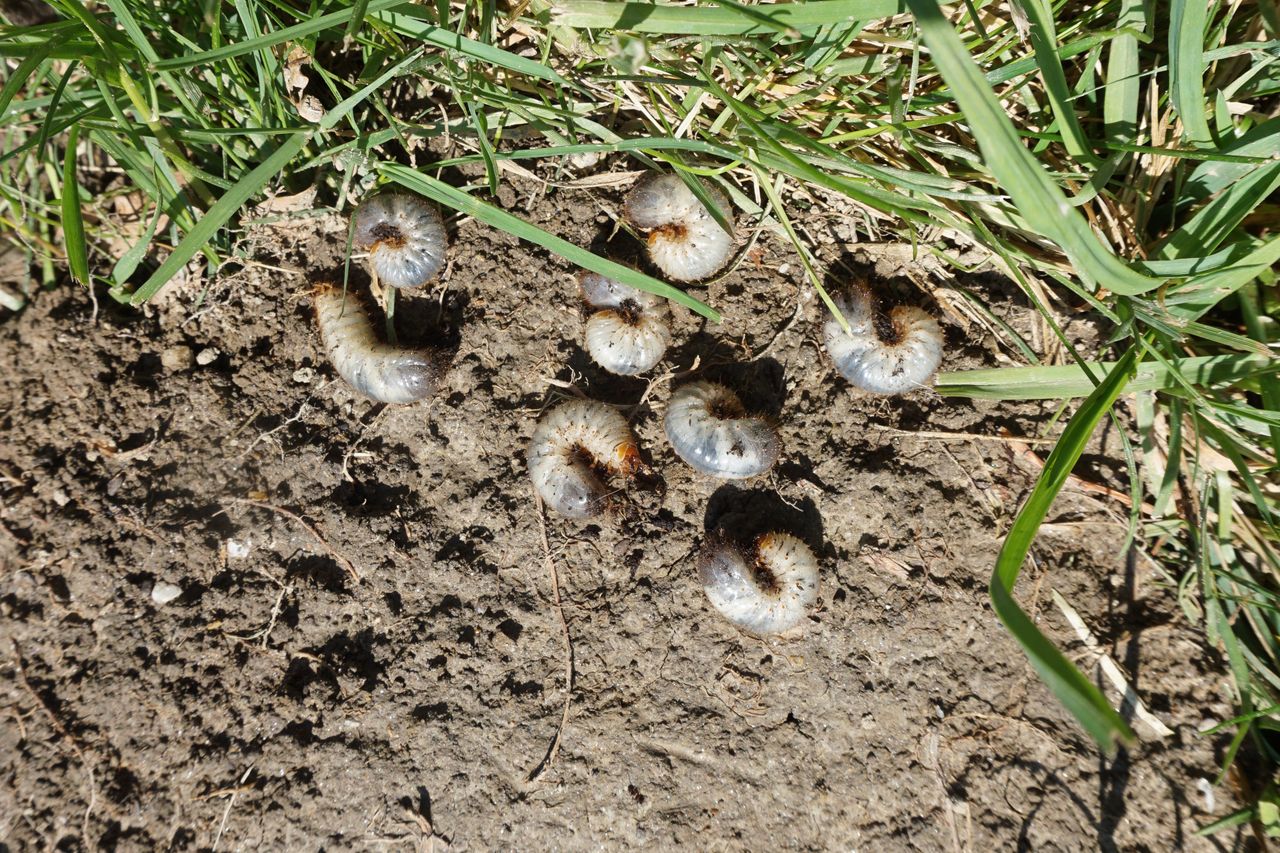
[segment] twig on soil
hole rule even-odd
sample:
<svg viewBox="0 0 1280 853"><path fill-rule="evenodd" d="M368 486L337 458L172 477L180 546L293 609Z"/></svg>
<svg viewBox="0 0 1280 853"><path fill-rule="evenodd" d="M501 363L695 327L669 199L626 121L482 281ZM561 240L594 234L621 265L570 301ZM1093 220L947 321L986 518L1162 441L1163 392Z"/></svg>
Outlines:
<svg viewBox="0 0 1280 853"><path fill-rule="evenodd" d="M14 542L21 546L26 546L30 545L30 540L26 538L21 537L9 530L7 526L0 522L0 534L2 534Z"/></svg>
<svg viewBox="0 0 1280 853"><path fill-rule="evenodd" d="M92 328L98 325L99 303L95 289L91 280L87 282L87 290L92 305L92 309L89 324Z"/></svg>
<svg viewBox="0 0 1280 853"><path fill-rule="evenodd" d="M252 453L259 444L276 434L301 420L306 413L313 396L323 390L329 383L325 382L307 394L299 405L294 414L274 428L259 434L249 445L246 449L236 456L236 461L240 460ZM280 455L283 457L283 450Z"/></svg>
<svg viewBox="0 0 1280 853"><path fill-rule="evenodd" d="M82 839L87 846L89 843L88 821L95 807L97 797L97 788L92 765L81 746L65 727L39 694L34 689L27 678L24 660L17 639L10 638L11 648L15 669L19 682L43 712L56 732L64 742L74 753L80 761L85 771L89 789L88 804L82 820Z"/></svg>
<svg viewBox="0 0 1280 853"><path fill-rule="evenodd" d="M82 761L86 760L84 753L78 743L30 684L26 675L25 664L17 639L10 638L10 642L15 663L15 670L23 687L41 708L55 730L64 740Z"/></svg>
<svg viewBox="0 0 1280 853"><path fill-rule="evenodd" d="M1059 610L1071 626L1082 643L1096 659L1096 663L1112 684L1123 695L1122 708L1126 715L1130 714L1151 729L1158 738L1168 737L1174 734L1162 721L1149 712L1120 668L1111 657L1101 649L1093 633L1075 609L1055 590L1051 590L1052 597Z"/></svg>
<svg viewBox="0 0 1280 853"><path fill-rule="evenodd" d="M555 760L560 746L562 735L568 720L575 680L574 649L562 604L558 574L550 547L547 533L545 508L540 496L535 493L536 509L540 525L541 539L544 551L544 561L549 573L552 585L553 599L561 624L565 658L565 696L561 719L543 760L526 776L526 783L536 782Z"/></svg>
<svg viewBox="0 0 1280 853"><path fill-rule="evenodd" d="M975 504L983 504L987 513L993 520L997 520L1003 515L1004 507L997 491L989 488L982 488L969 470L963 465L959 461L947 446L944 444L939 447L968 480L973 488L973 493L980 498L975 500ZM986 464L982 456L973 445L969 445L981 464Z"/></svg>
<svg viewBox="0 0 1280 853"><path fill-rule="evenodd" d="M702 357L698 355L694 359L690 367L682 371L669 370L661 375L649 379L645 389L637 403L631 407L632 413L631 417L634 418L638 411L643 407L654 388L669 382L692 374L697 371Z"/></svg>
<svg viewBox="0 0 1280 853"><path fill-rule="evenodd" d="M243 786L253 769L251 765L242 776L236 788L231 791L229 799L221 820L212 848L216 853L230 813L241 786Z"/></svg>
<svg viewBox="0 0 1280 853"><path fill-rule="evenodd" d="M132 508L118 508L108 505L106 515L114 521L156 543L160 543L164 541L158 534L151 530L138 520L132 517ZM86 503L80 505L91 514L96 517L104 515Z"/></svg>
<svg viewBox="0 0 1280 853"><path fill-rule="evenodd" d="M576 399L588 399L587 395L576 386L573 381L560 380L553 377L545 376L542 379L546 384L569 391ZM574 379L581 379L579 375L573 374Z"/></svg>
<svg viewBox="0 0 1280 853"><path fill-rule="evenodd" d="M973 433L937 431L919 431L903 430L880 424L868 424L865 428L895 436L925 439L964 441L992 441L1016 445L1055 445L1058 439L1013 436L1007 433L996 435Z"/></svg>
<svg viewBox="0 0 1280 853"><path fill-rule="evenodd" d="M243 498L236 498L231 501L236 504L247 505L269 510L284 517L292 519L305 529L344 569L355 583L361 583L362 575L351 561L331 546L318 530L298 514L266 502Z"/></svg>
<svg viewBox="0 0 1280 853"><path fill-rule="evenodd" d="M784 335L791 330L802 317L807 300L805 296L813 291L802 288L797 296L797 303L795 311L789 320L780 328L776 332L765 346L753 354L749 360L754 361L769 355L775 348Z"/></svg>
<svg viewBox="0 0 1280 853"><path fill-rule="evenodd" d="M16 471L6 463L0 462L0 480L5 482L16 488L21 488L25 486L25 482L24 478L28 476L27 472Z"/></svg>
<svg viewBox="0 0 1280 853"><path fill-rule="evenodd" d="M225 634L225 636L244 642L251 642L260 640L262 649L267 648L270 635L283 611L284 599L292 593L294 588L292 584L287 585L265 570L259 569L259 573L266 577L279 587L279 592L271 610L268 623L257 631L249 635Z"/></svg>
<svg viewBox="0 0 1280 853"><path fill-rule="evenodd" d="M1132 507L1132 498L1129 494L1095 483L1086 480L1074 474L1069 474L1066 482L1082 491L1107 497L1127 507ZM1038 469L1044 469L1045 461L1026 444L1024 439L1009 440L1009 444L1017 454L1025 459ZM1145 512L1151 513L1155 508L1149 503L1143 503L1141 508Z"/></svg>
<svg viewBox="0 0 1280 853"><path fill-rule="evenodd" d="M417 849L433 853L438 850L445 851L450 850L450 839L435 832L432 822L429 819L411 807L406 806L405 811L417 828L420 834L418 841ZM437 841L444 845L438 848Z"/></svg>
<svg viewBox="0 0 1280 853"><path fill-rule="evenodd" d="M938 733L932 732L923 743L925 755L917 757L924 759L925 766L933 770L941 799L941 805L950 837L952 850L959 853L972 849L972 818L968 803L963 800L954 800L951 796L949 786L938 754L939 738ZM963 838L956 820L956 814L963 812L965 819Z"/></svg>
<svg viewBox="0 0 1280 853"><path fill-rule="evenodd" d="M304 278L307 274L304 270L268 264L252 258L246 259L237 259L237 262L242 264L247 267L252 267L296 277Z"/></svg>
<svg viewBox="0 0 1280 853"><path fill-rule="evenodd" d="M370 431L378 424L389 409L383 405L372 420L364 426L359 434L351 443L343 457L342 466L342 477L347 482L355 482L349 471L349 462L356 453L358 448Z"/></svg>
<svg viewBox="0 0 1280 853"><path fill-rule="evenodd" d="M223 441L228 443L237 436L253 422L263 410L261 406L255 406L250 415L231 431L224 436Z"/></svg>

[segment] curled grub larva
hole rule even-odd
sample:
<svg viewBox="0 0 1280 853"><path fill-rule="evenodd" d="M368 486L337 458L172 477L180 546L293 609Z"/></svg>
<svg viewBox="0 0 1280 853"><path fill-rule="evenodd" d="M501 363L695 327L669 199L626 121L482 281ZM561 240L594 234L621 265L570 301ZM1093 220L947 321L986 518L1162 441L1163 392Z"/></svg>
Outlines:
<svg viewBox="0 0 1280 853"><path fill-rule="evenodd" d="M589 400L574 400L551 410L538 423L527 451L527 462L535 489L546 504L559 513L570 518L585 519L601 514L608 508L611 491L603 480L610 476L628 477L642 468L638 446L626 419L612 406Z"/></svg>
<svg viewBox="0 0 1280 853"><path fill-rule="evenodd" d="M699 575L705 592L712 605L728 620L745 631L758 635L782 633L797 624L816 600L818 588L818 566L814 554L803 541L787 533L771 532L756 537L750 547L743 547L724 535L714 534L703 549L699 563Z"/></svg>
<svg viewBox="0 0 1280 853"><path fill-rule="evenodd" d="M433 393L442 373L442 357L433 352L395 347L379 340L368 312L358 297L330 284L322 284L314 290L314 304L319 330L329 358L341 376L360 393L374 400L387 403L409 403L428 397Z"/></svg>
<svg viewBox="0 0 1280 853"><path fill-rule="evenodd" d="M871 293L864 286L856 286L849 293L835 296L834 301L851 328L846 333L834 316L824 324L826 347L840 373L856 387L872 393L889 395L905 393L928 385L942 361L943 337L937 321L918 307L899 306L883 311Z"/></svg>
<svg viewBox="0 0 1280 853"><path fill-rule="evenodd" d="M723 229L677 174L650 174L641 180L628 196L625 205L625 216L634 227L647 233L648 254L655 266L670 279L677 281L695 281L707 278L724 267L731 255L734 241L732 235ZM732 216L728 197L718 188L704 181L701 185L725 216Z"/></svg>
<svg viewBox="0 0 1280 853"><path fill-rule="evenodd" d="M615 374L634 375L648 370L658 363L670 341L670 313L664 298L633 288L592 272L585 272L578 276L583 298L593 312L586 322L585 343L587 352L601 367Z"/></svg>
<svg viewBox="0 0 1280 853"><path fill-rule="evenodd" d="M747 415L738 396L727 387L708 381L697 381L680 387L673 393L664 421L666 435L677 455L700 472L725 479L741 479L755 476L769 470L778 458L781 446L776 430L765 419Z"/></svg>
<svg viewBox="0 0 1280 853"><path fill-rule="evenodd" d="M369 252L374 271L381 283L398 288L414 288L422 286L439 274L444 265L446 244L444 224L438 211L423 199L404 193L382 193L361 203L354 213L354 243Z"/></svg>

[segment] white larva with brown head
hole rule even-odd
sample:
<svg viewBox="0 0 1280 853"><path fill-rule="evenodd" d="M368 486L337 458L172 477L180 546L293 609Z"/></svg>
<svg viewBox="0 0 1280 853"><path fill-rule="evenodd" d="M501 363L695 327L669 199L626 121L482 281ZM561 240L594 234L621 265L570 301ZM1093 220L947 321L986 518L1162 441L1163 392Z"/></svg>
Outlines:
<svg viewBox="0 0 1280 853"><path fill-rule="evenodd" d="M405 193L389 192L377 195L361 203L354 213L354 241L356 246L369 252L374 272L381 283L398 288L418 288L435 278L443 268L447 241L443 221L438 211L422 198Z"/></svg>
<svg viewBox="0 0 1280 853"><path fill-rule="evenodd" d="M434 352L396 347L379 340L367 309L359 298L331 284L321 284L314 289L313 298L318 327L328 356L341 377L361 394L379 402L390 403L410 403L432 395L443 373L444 357Z"/></svg>
<svg viewBox="0 0 1280 853"><path fill-rule="evenodd" d="M871 293L864 286L855 286L846 294L837 295L833 301L850 326L847 333L835 317L828 318L824 326L826 348L840 373L855 386L870 393L889 395L902 394L927 386L937 371L943 356L943 334L936 320L918 307L898 305L886 312L880 309Z"/></svg>
<svg viewBox="0 0 1280 853"><path fill-rule="evenodd" d="M730 259L735 239L719 225L708 210L677 174L655 174L644 177L628 195L625 206L625 217L634 227L646 233L649 258L667 278L676 281L700 281L720 271ZM732 214L728 197L718 188L704 181L702 185L709 197L727 218Z"/></svg>
<svg viewBox="0 0 1280 853"><path fill-rule="evenodd" d="M664 430L677 455L701 473L726 479L744 479L767 472L777 460L782 447L776 431L765 419L747 414L738 396L725 386L701 379L680 387L672 395L664 420Z"/></svg>
<svg viewBox="0 0 1280 853"><path fill-rule="evenodd" d="M818 599L818 567L816 557L803 541L788 533L770 532L757 537L749 547L743 547L723 535L713 535L704 547L699 562L699 576L711 605L729 621L744 631L758 636L782 633L796 626Z"/></svg>
<svg viewBox="0 0 1280 853"><path fill-rule="evenodd" d="M612 491L605 481L607 477L628 477L642 468L638 445L626 419L612 406L589 400L576 400L561 405L545 414L537 425L527 451L527 463L535 490L547 505L560 514L573 519L587 519L604 513L609 507Z"/></svg>
<svg viewBox="0 0 1280 853"><path fill-rule="evenodd" d="M671 339L670 311L664 298L633 288L593 272L585 272L578 276L583 298L593 312L586 322L584 347L593 360L607 371L621 375L635 375L651 369L660 361Z"/></svg>

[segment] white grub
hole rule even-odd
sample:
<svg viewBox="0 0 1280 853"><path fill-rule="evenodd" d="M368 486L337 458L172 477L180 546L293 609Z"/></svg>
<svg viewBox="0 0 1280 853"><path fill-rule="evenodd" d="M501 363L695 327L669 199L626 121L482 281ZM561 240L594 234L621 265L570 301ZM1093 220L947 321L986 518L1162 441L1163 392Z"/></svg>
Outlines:
<svg viewBox="0 0 1280 853"><path fill-rule="evenodd" d="M732 256L734 237L722 228L677 174L652 174L643 178L628 195L625 206L625 218L637 229L646 232L649 257L656 267L671 280L684 282L702 280L721 270ZM732 210L727 196L718 188L703 180L702 185L710 198L731 222Z"/></svg>
<svg viewBox="0 0 1280 853"><path fill-rule="evenodd" d="M664 298L633 288L593 272L584 272L578 277L583 299L594 313L587 320L585 332L585 347L592 359L607 371L621 375L636 375L651 369L660 361L671 339L670 311Z"/></svg>
<svg viewBox="0 0 1280 853"><path fill-rule="evenodd" d="M589 400L576 400L561 405L544 415L537 425L527 451L527 460L531 478L538 494L547 505L560 514L573 519L588 519L608 510L611 491L601 477L613 475L627 477L640 469L641 462L635 438L625 418L612 406Z"/></svg>
<svg viewBox="0 0 1280 853"><path fill-rule="evenodd" d="M828 318L824 326L826 348L840 373L855 386L870 393L889 395L901 394L929 385L942 360L943 334L937 321L921 309L913 306L897 306L886 312L881 310L872 294L863 286L857 285L846 294L836 295L833 301L850 326L846 333L835 317Z"/></svg>
<svg viewBox="0 0 1280 853"><path fill-rule="evenodd" d="M767 472L777 460L782 447L776 431L764 418L747 415L739 398L733 391L717 383L701 380L680 387L672 395L664 420L665 433L677 455L699 472L726 479L744 479Z"/></svg>
<svg viewBox="0 0 1280 853"><path fill-rule="evenodd" d="M771 532L758 536L751 547L745 549L724 535L714 534L703 549L699 563L699 575L705 592L713 607L738 628L758 636L783 633L798 624L818 597L818 565L813 552L803 541L787 533Z"/></svg>
<svg viewBox="0 0 1280 853"><path fill-rule="evenodd" d="M428 397L434 392L442 372L442 358L435 353L391 346L378 338L368 312L358 297L330 284L321 284L314 292L314 305L321 337L330 360L340 375L358 392L376 401L387 403L409 403Z"/></svg>
<svg viewBox="0 0 1280 853"><path fill-rule="evenodd" d="M354 242L360 248L368 251L375 274L381 283L398 288L418 288L435 278L443 268L447 241L443 221L438 211L422 198L405 193L381 193L361 203L354 213Z"/></svg>

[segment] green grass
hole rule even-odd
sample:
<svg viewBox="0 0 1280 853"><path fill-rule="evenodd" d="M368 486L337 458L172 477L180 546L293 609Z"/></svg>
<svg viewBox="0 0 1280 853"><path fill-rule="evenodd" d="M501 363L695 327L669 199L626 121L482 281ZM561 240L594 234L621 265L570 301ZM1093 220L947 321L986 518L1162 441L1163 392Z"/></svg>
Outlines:
<svg viewBox="0 0 1280 853"><path fill-rule="evenodd" d="M1102 695L1042 635L1012 595L1024 555L1098 419L1112 417L1126 436L1134 493L1133 536L1176 577L1183 609L1229 663L1237 695L1236 741L1275 767L1280 686L1276 473L1280 439L1276 273L1280 252L1280 33L1270 4L1155 4L1126 0L1098 3L1021 0L1016 19L996 4L962 3L940 9L934 0L827 0L792 6L708 2L693 6L536 0L517 4L239 1L224 3L54 0L56 22L0 31L5 78L0 93L0 226L39 273L32 289L75 278L134 305L151 298L190 262L216 270L236 261L236 218L267 189L295 190L315 182L335 207L382 181L394 181L587 267L614 271L608 263L486 203L501 179L500 162L589 152L625 152L642 165L672 168L717 180L756 221L793 242L820 294L821 269L785 213L799 191L835 194L855 207L864 239L913 243L964 273L945 245L978 244L1021 286L1056 335L1060 327L1041 295L1094 312L1110 326L1105 352L1078 353L1064 337L1067 364L1046 364L1024 344L1012 354L1028 366L942 375L940 393L1006 399L1061 399L1072 414L1046 469L1010 531L992 578L993 606L1048 684L1104 750L1130 733ZM417 172L398 165L405 147L448 133L475 153ZM325 115L304 119L284 81L291 56L301 56ZM716 309L634 271L633 284L667 295L714 319ZM484 177L463 187L442 182L441 169L463 163L482 165ZM123 222L115 206L139 193L137 221ZM1118 394L1136 399L1136 423L1115 410ZM2 303L17 308L34 293L5 291ZM530 130L540 142L513 147L504 141ZM1266 799L1250 817L1276 813Z"/></svg>

